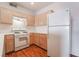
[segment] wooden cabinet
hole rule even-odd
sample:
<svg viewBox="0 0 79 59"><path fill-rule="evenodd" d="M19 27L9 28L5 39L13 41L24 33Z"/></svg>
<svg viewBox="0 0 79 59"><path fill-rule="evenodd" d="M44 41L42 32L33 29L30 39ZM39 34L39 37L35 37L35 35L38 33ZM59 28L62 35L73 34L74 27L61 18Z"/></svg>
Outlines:
<svg viewBox="0 0 79 59"><path fill-rule="evenodd" d="M47 25L47 13L45 13L43 14L38 15L41 17L39 17L40 25Z"/></svg>
<svg viewBox="0 0 79 59"><path fill-rule="evenodd" d="M36 15L35 18L35 26L39 26L40 22L39 19L39 15Z"/></svg>
<svg viewBox="0 0 79 59"><path fill-rule="evenodd" d="M39 38L39 33L35 33L35 43L38 47L40 45Z"/></svg>
<svg viewBox="0 0 79 59"><path fill-rule="evenodd" d="M47 24L47 13L42 13L44 14L40 14L35 16L35 26L46 26Z"/></svg>
<svg viewBox="0 0 79 59"><path fill-rule="evenodd" d="M35 44L40 47L47 50L47 34L34 33L31 33L30 36L30 44Z"/></svg>
<svg viewBox="0 0 79 59"><path fill-rule="evenodd" d="M6 8L2 8L1 6L0 11L0 23L5 24L12 24L12 20L13 16L19 17L22 18L20 17L25 18L26 22L24 23L28 23L25 25L30 26L35 26L35 16L28 14L26 14L12 10Z"/></svg>
<svg viewBox="0 0 79 59"><path fill-rule="evenodd" d="M13 14L12 12L13 16L19 17L26 18L27 15L21 12L19 12L12 10Z"/></svg>
<svg viewBox="0 0 79 59"><path fill-rule="evenodd" d="M30 33L30 44L36 44L38 47L40 45L39 38L39 34L37 33Z"/></svg>
<svg viewBox="0 0 79 59"><path fill-rule="evenodd" d="M35 26L35 16L29 15L27 15L27 26Z"/></svg>
<svg viewBox="0 0 79 59"><path fill-rule="evenodd" d="M0 8L0 23L8 24L12 24L12 15L11 11L5 8Z"/></svg>
<svg viewBox="0 0 79 59"><path fill-rule="evenodd" d="M27 23L29 24L27 25L33 26L35 21L33 20L35 20L34 17L34 16L27 14L26 14L12 10L11 9L3 8L1 6L0 11L0 23L5 24L12 24L12 20L13 16L23 18L25 18L26 22Z"/></svg>
<svg viewBox="0 0 79 59"><path fill-rule="evenodd" d="M29 40L30 38L30 45L33 44L34 44L35 38L34 40L35 36L34 33L30 33L29 36L30 34Z"/></svg>
<svg viewBox="0 0 79 59"><path fill-rule="evenodd" d="M40 34L39 40L40 44L40 48L41 46L42 48L47 50L47 35L45 34Z"/></svg>
<svg viewBox="0 0 79 59"><path fill-rule="evenodd" d="M14 35L10 35L12 34L8 35L5 35L4 39L5 43L5 53L8 53L14 51Z"/></svg>
<svg viewBox="0 0 79 59"><path fill-rule="evenodd" d="M42 48L47 50L47 34L43 34L37 33L35 37L35 44Z"/></svg>

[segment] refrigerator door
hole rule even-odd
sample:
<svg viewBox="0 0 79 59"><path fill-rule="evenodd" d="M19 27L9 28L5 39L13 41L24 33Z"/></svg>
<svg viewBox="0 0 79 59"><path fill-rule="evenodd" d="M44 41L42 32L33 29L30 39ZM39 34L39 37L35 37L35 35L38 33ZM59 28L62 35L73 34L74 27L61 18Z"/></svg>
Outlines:
<svg viewBox="0 0 79 59"><path fill-rule="evenodd" d="M55 26L59 25L57 26L62 25L70 25L69 10L63 9L65 10L57 11L48 15L49 22L48 20L49 27L50 26Z"/></svg>
<svg viewBox="0 0 79 59"><path fill-rule="evenodd" d="M56 26L58 27L49 27L49 31L48 42L48 56L57 57L68 57L69 55L70 46L69 45L70 40L69 39L69 26L58 26L60 27Z"/></svg>

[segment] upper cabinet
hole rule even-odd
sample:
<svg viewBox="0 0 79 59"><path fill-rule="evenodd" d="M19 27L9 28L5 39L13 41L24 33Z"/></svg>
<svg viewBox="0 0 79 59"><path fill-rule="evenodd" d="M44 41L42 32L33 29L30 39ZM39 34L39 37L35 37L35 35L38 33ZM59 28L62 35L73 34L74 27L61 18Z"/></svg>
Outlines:
<svg viewBox="0 0 79 59"><path fill-rule="evenodd" d="M11 11L5 8L0 8L0 23L8 24L12 24L12 15Z"/></svg>
<svg viewBox="0 0 79 59"><path fill-rule="evenodd" d="M46 26L47 24L47 12L46 12L42 14L40 14L35 16L35 25L38 26Z"/></svg>
<svg viewBox="0 0 79 59"><path fill-rule="evenodd" d="M27 17L27 26L35 26L35 16L31 15L26 15Z"/></svg>
<svg viewBox="0 0 79 59"><path fill-rule="evenodd" d="M5 8L0 7L0 23L5 24L12 24L13 21L12 20L14 16L17 17L24 18L27 26L35 26L35 16L28 14L20 12L13 10Z"/></svg>
<svg viewBox="0 0 79 59"><path fill-rule="evenodd" d="M49 14L48 19L49 17L49 22L48 20L49 24L48 22L49 26L51 26L64 25L70 25L70 22L69 11L68 9L64 9L64 10L59 11Z"/></svg>
<svg viewBox="0 0 79 59"><path fill-rule="evenodd" d="M25 13L14 11L12 10L13 17L14 16L22 18L26 18L27 15Z"/></svg>

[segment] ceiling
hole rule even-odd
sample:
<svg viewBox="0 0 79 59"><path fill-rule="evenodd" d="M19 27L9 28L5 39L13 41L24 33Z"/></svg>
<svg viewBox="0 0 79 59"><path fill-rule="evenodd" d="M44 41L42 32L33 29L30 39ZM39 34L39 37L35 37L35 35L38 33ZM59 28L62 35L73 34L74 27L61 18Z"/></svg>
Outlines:
<svg viewBox="0 0 79 59"><path fill-rule="evenodd" d="M53 3L51 2L34 2L34 4L30 4L33 2L17 2L18 5L23 7L27 9L35 12L36 11L49 5Z"/></svg>

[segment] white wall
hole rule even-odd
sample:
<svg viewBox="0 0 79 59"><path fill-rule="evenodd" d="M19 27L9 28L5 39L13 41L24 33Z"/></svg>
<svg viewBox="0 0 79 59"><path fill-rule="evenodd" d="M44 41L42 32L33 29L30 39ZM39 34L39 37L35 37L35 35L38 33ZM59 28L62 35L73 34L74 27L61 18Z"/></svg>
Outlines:
<svg viewBox="0 0 79 59"><path fill-rule="evenodd" d="M72 21L72 54L77 55L75 56L79 56L79 45L78 47L79 43L79 38L78 40L79 36L79 12L78 14L79 10L79 3L77 2L66 2L68 3L64 2L58 2L54 3L50 5L45 8L42 9L37 12L36 11L36 15L47 11L51 10L51 9L55 11L53 12L58 11L62 9L70 8L70 10Z"/></svg>
<svg viewBox="0 0 79 59"><path fill-rule="evenodd" d="M12 26L7 24L0 24L0 34L11 33Z"/></svg>

